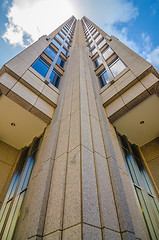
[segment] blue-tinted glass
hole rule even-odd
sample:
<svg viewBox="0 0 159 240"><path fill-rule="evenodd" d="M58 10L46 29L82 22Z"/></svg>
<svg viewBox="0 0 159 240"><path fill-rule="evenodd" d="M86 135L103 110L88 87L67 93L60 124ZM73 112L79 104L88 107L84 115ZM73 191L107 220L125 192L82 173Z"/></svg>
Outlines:
<svg viewBox="0 0 159 240"><path fill-rule="evenodd" d="M57 88L58 88L60 80L60 76L53 70L50 76L50 83L51 83Z"/></svg>
<svg viewBox="0 0 159 240"><path fill-rule="evenodd" d="M66 35L61 31L60 30L60 34L65 38Z"/></svg>
<svg viewBox="0 0 159 240"><path fill-rule="evenodd" d="M62 48L61 52L62 51L67 57L68 51L63 48Z"/></svg>
<svg viewBox="0 0 159 240"><path fill-rule="evenodd" d="M63 27L63 31L65 32L66 35L67 33L67 32Z"/></svg>
<svg viewBox="0 0 159 240"><path fill-rule="evenodd" d="M60 57L59 56L56 63L62 67L63 69L65 61Z"/></svg>
<svg viewBox="0 0 159 240"><path fill-rule="evenodd" d="M66 41L64 44L66 47L67 48L68 48L69 50L70 46Z"/></svg>
<svg viewBox="0 0 159 240"><path fill-rule="evenodd" d="M99 81L101 88L105 86L107 84L109 77L108 73L106 72L108 71L104 71L99 77Z"/></svg>
<svg viewBox="0 0 159 240"><path fill-rule="evenodd" d="M44 61L42 58L38 58L34 64L32 65L32 69L33 68L40 74L44 77L45 77L47 72L49 68L49 65L45 62Z"/></svg>
<svg viewBox="0 0 159 240"><path fill-rule="evenodd" d="M59 42L54 39L53 38L52 43L59 49L61 45L60 44Z"/></svg>
<svg viewBox="0 0 159 240"><path fill-rule="evenodd" d="M58 34L56 36L57 40L58 38L62 43L64 39Z"/></svg>
<svg viewBox="0 0 159 240"><path fill-rule="evenodd" d="M50 46L46 48L44 52L53 59L54 59L55 55L56 57L56 53Z"/></svg>

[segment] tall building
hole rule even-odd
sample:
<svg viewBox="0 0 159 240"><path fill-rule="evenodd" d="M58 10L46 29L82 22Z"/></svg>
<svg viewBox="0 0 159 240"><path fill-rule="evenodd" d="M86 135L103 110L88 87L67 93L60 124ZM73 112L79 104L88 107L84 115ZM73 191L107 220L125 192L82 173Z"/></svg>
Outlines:
<svg viewBox="0 0 159 240"><path fill-rule="evenodd" d="M73 240L77 239L100 240L139 240L158 239L159 233L159 207L158 203L159 169L159 73L152 65L134 52L113 36L109 36L86 17L78 20L73 16L48 36L44 35L38 40L4 65L0 71L0 202L1 206L0 217L1 240Z"/></svg>

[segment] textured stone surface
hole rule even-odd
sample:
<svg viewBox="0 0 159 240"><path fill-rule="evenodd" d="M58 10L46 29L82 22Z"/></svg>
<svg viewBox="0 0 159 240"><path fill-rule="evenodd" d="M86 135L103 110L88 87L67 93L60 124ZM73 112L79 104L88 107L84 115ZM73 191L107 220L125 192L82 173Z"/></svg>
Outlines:
<svg viewBox="0 0 159 240"><path fill-rule="evenodd" d="M102 227L107 227L114 230L119 231L118 221L117 216L115 204L113 194L108 167L107 162L107 160L100 155L96 153L95 152L95 156L96 172L97 176L98 190L100 206L101 213Z"/></svg>
<svg viewBox="0 0 159 240"><path fill-rule="evenodd" d="M65 180L66 164L67 158L67 154L63 154L63 155L56 159L54 165L53 173L51 183L49 197L48 201L46 217L45 222L45 228L44 235L45 235L54 231L58 230L62 228L63 206L64 202L64 198Z"/></svg>
<svg viewBox="0 0 159 240"><path fill-rule="evenodd" d="M119 232L116 232L109 229L104 228L102 231L103 231L103 240L121 240L121 236Z"/></svg>
<svg viewBox="0 0 159 240"><path fill-rule="evenodd" d="M90 121L89 115L82 110L81 111L81 144L91 150L92 150L92 140L91 136Z"/></svg>
<svg viewBox="0 0 159 240"><path fill-rule="evenodd" d="M65 196L64 215L64 228L67 228L79 223L80 221L81 223L81 189L80 170L80 147L77 147L68 154L68 163L67 170L66 185Z"/></svg>
<svg viewBox="0 0 159 240"><path fill-rule="evenodd" d="M81 240L81 225L77 225L75 226L70 228L63 231L63 238L61 239L66 240Z"/></svg>
<svg viewBox="0 0 159 240"><path fill-rule="evenodd" d="M96 239L101 240L102 238L101 229L88 225L84 224L83 227L83 240L98 240Z"/></svg>
<svg viewBox="0 0 159 240"><path fill-rule="evenodd" d="M43 237L43 240L61 240L61 231L57 231L55 232L50 234Z"/></svg>
<svg viewBox="0 0 159 240"><path fill-rule="evenodd" d="M82 148L82 153L81 151L82 157L82 186L83 206L83 221L86 223L94 225L100 227L99 208L98 203L97 188L95 174L95 169L94 162L93 153L87 149L83 147Z"/></svg>

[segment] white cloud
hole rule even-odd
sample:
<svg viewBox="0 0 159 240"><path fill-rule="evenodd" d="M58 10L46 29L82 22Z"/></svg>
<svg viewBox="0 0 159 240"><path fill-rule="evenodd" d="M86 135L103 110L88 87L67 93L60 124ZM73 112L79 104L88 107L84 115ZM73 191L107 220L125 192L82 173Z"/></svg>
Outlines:
<svg viewBox="0 0 159 240"><path fill-rule="evenodd" d="M157 47L152 50L152 51L147 54L147 56L146 60L148 61L157 68L159 69L159 46L157 46Z"/></svg>
<svg viewBox="0 0 159 240"><path fill-rule="evenodd" d="M25 41L24 39L26 34L30 35L30 39L32 42L38 39L42 35L51 33L55 29L66 20L73 15L74 11L70 1L62 0L55 1L51 0L14 0L12 5L9 10L7 15L9 23L6 26L6 31L2 36L5 41L9 41L10 44L17 45L25 46Z"/></svg>

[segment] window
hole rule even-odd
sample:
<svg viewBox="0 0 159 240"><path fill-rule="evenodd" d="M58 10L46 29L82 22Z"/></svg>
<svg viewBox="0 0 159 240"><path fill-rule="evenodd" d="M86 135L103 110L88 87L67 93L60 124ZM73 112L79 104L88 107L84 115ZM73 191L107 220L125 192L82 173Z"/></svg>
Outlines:
<svg viewBox="0 0 159 240"><path fill-rule="evenodd" d="M97 68L101 63L102 65L102 59L98 56L94 61L95 67Z"/></svg>
<svg viewBox="0 0 159 240"><path fill-rule="evenodd" d="M158 239L159 233L158 225L159 223L159 203L154 189L149 176L143 164L141 155L137 146L128 142L127 138L119 135L119 139L124 157L126 166L128 171L128 173L132 181L139 204L144 219L151 239L153 240Z"/></svg>
<svg viewBox="0 0 159 240"><path fill-rule="evenodd" d="M94 48L93 49L91 52L92 56L98 51L96 50L98 49Z"/></svg>
<svg viewBox="0 0 159 240"><path fill-rule="evenodd" d="M98 45L99 50L102 46L103 47L106 42L106 40L104 39L101 41L100 42Z"/></svg>
<svg viewBox="0 0 159 240"><path fill-rule="evenodd" d="M102 36L101 35L100 33L95 39L96 42L98 42L99 38L100 40Z"/></svg>
<svg viewBox="0 0 159 240"><path fill-rule="evenodd" d="M93 40L89 45L88 47L91 49L94 44Z"/></svg>
<svg viewBox="0 0 159 240"><path fill-rule="evenodd" d="M60 42L63 42L64 39L58 34L57 33L56 37L59 41L60 39Z"/></svg>
<svg viewBox="0 0 159 240"><path fill-rule="evenodd" d="M60 31L60 33L65 39L66 35L63 33L65 32Z"/></svg>
<svg viewBox="0 0 159 240"><path fill-rule="evenodd" d="M32 68L34 69L40 74L44 77L45 77L47 72L48 72L49 68L49 66L40 56L35 62L34 64L33 62Z"/></svg>
<svg viewBox="0 0 159 240"><path fill-rule="evenodd" d="M58 88L60 80L60 76L61 78L60 74L59 74L54 70L53 70L50 76L50 83L51 83L57 88Z"/></svg>
<svg viewBox="0 0 159 240"><path fill-rule="evenodd" d="M103 70L105 71L101 71L103 72L98 76L100 85L101 88L105 86L109 81L107 80L109 80L109 76L106 70Z"/></svg>
<svg viewBox="0 0 159 240"><path fill-rule="evenodd" d="M125 64L117 57L110 65L109 67L114 77L118 75L120 72L126 68Z"/></svg>
<svg viewBox="0 0 159 240"><path fill-rule="evenodd" d="M61 45L56 39L53 39L52 42L55 46L59 49Z"/></svg>
<svg viewBox="0 0 159 240"><path fill-rule="evenodd" d="M65 47L69 49L70 47L70 45L66 42L64 42L64 45L67 46Z"/></svg>
<svg viewBox="0 0 159 240"><path fill-rule="evenodd" d="M62 48L61 52L65 55L67 56L68 52L66 49Z"/></svg>
<svg viewBox="0 0 159 240"><path fill-rule="evenodd" d="M113 50L108 46L102 53L105 60L113 54Z"/></svg>
<svg viewBox="0 0 159 240"><path fill-rule="evenodd" d="M64 59L59 56L56 63L62 67L63 69L64 67L65 62Z"/></svg>
<svg viewBox="0 0 159 240"><path fill-rule="evenodd" d="M30 177L32 173L33 168L36 158L36 154L38 150L39 143L41 138L34 140L32 146L27 148L24 148L19 160L8 190L0 212L0 233L1 239L10 240L14 238L14 233L16 226L17 221L20 215L20 212L24 197L26 192Z"/></svg>
<svg viewBox="0 0 159 240"><path fill-rule="evenodd" d="M44 52L50 57L51 57L53 60L56 55L56 53L50 46L46 48Z"/></svg>

